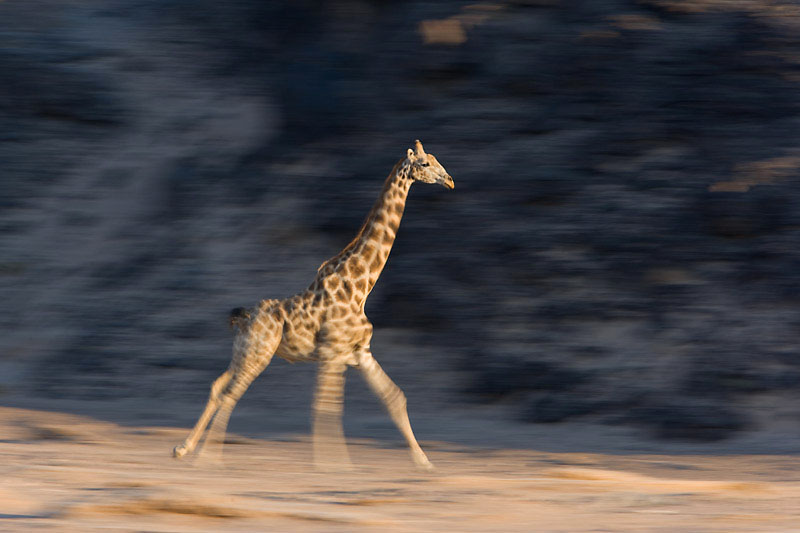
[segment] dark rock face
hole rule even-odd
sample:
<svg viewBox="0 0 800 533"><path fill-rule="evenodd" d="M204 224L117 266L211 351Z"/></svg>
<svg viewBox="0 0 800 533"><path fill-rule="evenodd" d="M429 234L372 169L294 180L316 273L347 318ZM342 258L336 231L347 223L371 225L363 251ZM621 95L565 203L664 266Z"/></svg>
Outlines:
<svg viewBox="0 0 800 533"><path fill-rule="evenodd" d="M675 401L646 407L636 408L630 411L630 420L650 431L654 437L675 440L686 440L704 442L712 442L727 438L748 427L748 421L746 415L727 407L705 403L683 401L679 403Z"/></svg>
<svg viewBox="0 0 800 533"><path fill-rule="evenodd" d="M501 398L514 393L534 391L567 391L575 389L578 385L587 380L587 376L575 370L563 368L558 365L545 363L537 361L526 361L498 356L492 358L481 370L471 368L477 371L475 380L469 389L469 393L476 399L484 398L488 399Z"/></svg>
<svg viewBox="0 0 800 533"><path fill-rule="evenodd" d="M797 23L758 1L741 6L682 2L505 2L471 7L459 2L134 2L121 0L68 6L47 2L0 2L0 155L3 191L0 195L0 292L4 350L24 355L48 372L31 372L33 388L51 395L137 395L140 389L123 386L126 376L187 370L187 386L198 388L227 362L226 310L261 298L286 296L308 285L317 264L346 245L367 213L385 175L413 139L420 138L456 178L455 191L414 187L392 256L366 308L377 327L400 327L426 335L468 375L457 401L517 401L522 420L557 423L582 417L636 425L655 437L713 441L752 427L748 401L771 391L800 397L800 186L800 44ZM58 325L33 343L42 319Z"/></svg>

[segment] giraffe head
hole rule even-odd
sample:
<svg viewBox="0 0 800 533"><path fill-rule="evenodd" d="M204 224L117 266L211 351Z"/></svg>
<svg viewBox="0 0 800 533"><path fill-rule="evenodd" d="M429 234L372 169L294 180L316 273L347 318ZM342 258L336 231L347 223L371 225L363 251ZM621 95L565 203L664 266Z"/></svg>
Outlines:
<svg viewBox="0 0 800 533"><path fill-rule="evenodd" d="M449 189L454 189L454 183L452 178L432 154L426 154L420 141L416 140L414 149L408 149L406 162L409 167L409 175L413 180L428 183L434 183L442 185Z"/></svg>

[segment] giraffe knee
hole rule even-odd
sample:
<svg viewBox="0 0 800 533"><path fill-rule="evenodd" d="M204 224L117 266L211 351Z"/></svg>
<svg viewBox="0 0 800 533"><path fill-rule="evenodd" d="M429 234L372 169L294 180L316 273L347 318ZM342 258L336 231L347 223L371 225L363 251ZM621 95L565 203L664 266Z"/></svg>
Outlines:
<svg viewBox="0 0 800 533"><path fill-rule="evenodd" d="M211 396L216 399L230 380L230 372L225 372L214 381L211 386Z"/></svg>
<svg viewBox="0 0 800 533"><path fill-rule="evenodd" d="M220 402L218 411L215 415L214 419L214 423L219 427L219 423L223 423L223 427L227 426L227 422L229 417L233 411L236 405L235 401L229 397L224 397Z"/></svg>

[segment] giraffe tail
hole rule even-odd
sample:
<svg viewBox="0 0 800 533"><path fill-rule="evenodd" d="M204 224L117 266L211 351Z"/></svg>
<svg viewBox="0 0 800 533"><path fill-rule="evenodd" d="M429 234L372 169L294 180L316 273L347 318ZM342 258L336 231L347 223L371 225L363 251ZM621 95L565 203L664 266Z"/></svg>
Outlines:
<svg viewBox="0 0 800 533"><path fill-rule="evenodd" d="M232 309L229 315L229 324L232 329L237 329L241 330L245 329L246 325L250 318L250 310L244 307L239 307Z"/></svg>

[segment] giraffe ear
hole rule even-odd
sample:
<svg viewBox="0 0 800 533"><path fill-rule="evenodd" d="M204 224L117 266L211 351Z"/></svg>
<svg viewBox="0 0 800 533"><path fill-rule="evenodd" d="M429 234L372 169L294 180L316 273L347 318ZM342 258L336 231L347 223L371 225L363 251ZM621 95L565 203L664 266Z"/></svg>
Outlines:
<svg viewBox="0 0 800 533"><path fill-rule="evenodd" d="M409 160L414 161L416 158L415 154L413 150L409 148L407 151L407 156Z"/></svg>
<svg viewBox="0 0 800 533"><path fill-rule="evenodd" d="M415 150L417 157L421 157L426 154L425 153L422 145L420 141L416 139L415 144Z"/></svg>

